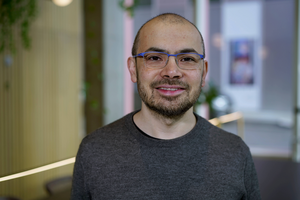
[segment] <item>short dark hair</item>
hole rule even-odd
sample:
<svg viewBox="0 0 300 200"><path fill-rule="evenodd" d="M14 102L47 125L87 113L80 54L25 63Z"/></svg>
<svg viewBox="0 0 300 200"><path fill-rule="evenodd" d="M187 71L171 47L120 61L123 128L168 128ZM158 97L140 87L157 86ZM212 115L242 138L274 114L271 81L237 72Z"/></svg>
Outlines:
<svg viewBox="0 0 300 200"><path fill-rule="evenodd" d="M152 18L142 25L140 29L138 31L133 44L132 51L132 56L136 55L137 53L138 46L140 37L140 33L143 27L149 22L155 19L159 19L168 23L183 23L187 22L191 24L195 27L199 34L201 38L202 42L203 54L205 58L205 48L204 41L202 35L196 26L191 22L185 18L177 14L173 13L164 13Z"/></svg>

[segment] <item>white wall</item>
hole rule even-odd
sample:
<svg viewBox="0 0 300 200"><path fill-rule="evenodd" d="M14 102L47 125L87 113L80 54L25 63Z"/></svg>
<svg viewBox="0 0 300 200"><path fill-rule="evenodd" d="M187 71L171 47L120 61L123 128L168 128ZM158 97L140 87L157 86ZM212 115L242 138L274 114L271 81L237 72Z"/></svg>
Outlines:
<svg viewBox="0 0 300 200"><path fill-rule="evenodd" d="M123 21L124 14L123 10L118 5L119 0L103 0L103 16L104 46L103 67L104 65L104 125L114 121L123 116L124 110L124 99L123 97L124 93L123 91L124 77L123 73L128 73L124 69L124 44L123 37L124 19Z"/></svg>

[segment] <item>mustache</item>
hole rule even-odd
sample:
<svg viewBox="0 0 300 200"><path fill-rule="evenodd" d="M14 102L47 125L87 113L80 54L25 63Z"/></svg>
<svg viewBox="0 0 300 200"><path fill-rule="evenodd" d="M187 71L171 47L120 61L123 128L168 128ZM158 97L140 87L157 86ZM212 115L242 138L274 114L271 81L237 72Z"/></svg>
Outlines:
<svg viewBox="0 0 300 200"><path fill-rule="evenodd" d="M186 89L189 89L190 86L186 83L180 80L174 79L175 80L167 79L161 79L163 80L153 82L150 84L151 88L155 88L159 86L160 85L166 84L169 85L176 85L181 86Z"/></svg>

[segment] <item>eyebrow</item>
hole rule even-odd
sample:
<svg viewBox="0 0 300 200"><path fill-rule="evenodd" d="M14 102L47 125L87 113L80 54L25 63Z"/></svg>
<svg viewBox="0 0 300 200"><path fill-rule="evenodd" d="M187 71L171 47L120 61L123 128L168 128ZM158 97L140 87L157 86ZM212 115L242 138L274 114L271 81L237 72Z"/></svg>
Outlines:
<svg viewBox="0 0 300 200"><path fill-rule="evenodd" d="M191 48L185 48L187 49L183 49L178 52L181 53L197 53L198 55L198 53L195 49Z"/></svg>
<svg viewBox="0 0 300 200"><path fill-rule="evenodd" d="M159 52L163 52L167 53L167 51L163 49L155 47L151 47L147 49L146 52L152 51Z"/></svg>
<svg viewBox="0 0 300 200"><path fill-rule="evenodd" d="M175 53L175 54L180 53L198 53L195 49L191 48L187 48L185 49L180 50L176 52ZM147 49L146 52L153 51L158 52L162 52L169 53L167 50L155 47L151 47Z"/></svg>

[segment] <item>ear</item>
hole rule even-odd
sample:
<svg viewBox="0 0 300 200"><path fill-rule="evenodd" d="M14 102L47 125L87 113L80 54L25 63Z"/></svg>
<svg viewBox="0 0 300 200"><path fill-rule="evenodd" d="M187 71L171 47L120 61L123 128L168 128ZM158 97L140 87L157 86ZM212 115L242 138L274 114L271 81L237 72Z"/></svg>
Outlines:
<svg viewBox="0 0 300 200"><path fill-rule="evenodd" d="M201 87L204 87L206 82L205 79L207 75L208 71L208 63L205 59L204 62L202 77L201 76L202 80L202 84Z"/></svg>
<svg viewBox="0 0 300 200"><path fill-rule="evenodd" d="M131 77L131 81L135 83L137 82L137 76L136 65L135 58L131 57L129 57L127 61L127 66Z"/></svg>

